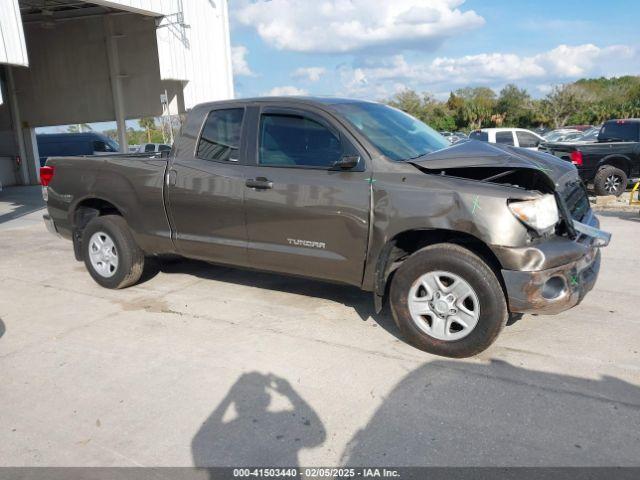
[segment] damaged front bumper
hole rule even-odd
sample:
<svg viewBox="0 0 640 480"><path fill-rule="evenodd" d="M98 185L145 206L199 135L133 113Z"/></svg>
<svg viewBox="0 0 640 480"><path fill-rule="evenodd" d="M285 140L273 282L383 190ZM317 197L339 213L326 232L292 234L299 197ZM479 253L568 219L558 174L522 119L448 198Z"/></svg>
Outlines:
<svg viewBox="0 0 640 480"><path fill-rule="evenodd" d="M611 235L599 229L599 222L590 211L584 223L574 222L574 226L579 235L575 240L561 239L547 245L543 244L536 248L519 249L502 252L503 256L510 256L509 261L517 261L518 255L522 255L522 261L535 268L529 271L503 269L502 273L506 287L510 312L518 313L555 314L566 310L580 303L584 297L595 285L600 267L600 253L599 248L608 245ZM545 268L539 270L534 267L536 263Z"/></svg>

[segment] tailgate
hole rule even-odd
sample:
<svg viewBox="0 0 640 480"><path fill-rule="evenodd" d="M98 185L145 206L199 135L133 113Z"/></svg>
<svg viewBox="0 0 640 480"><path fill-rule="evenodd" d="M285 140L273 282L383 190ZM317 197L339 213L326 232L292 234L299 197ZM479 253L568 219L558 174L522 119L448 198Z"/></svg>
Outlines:
<svg viewBox="0 0 640 480"><path fill-rule="evenodd" d="M571 152L576 150L575 146L566 144L556 143L541 143L538 148L538 151L550 154L567 161L571 162L570 156Z"/></svg>

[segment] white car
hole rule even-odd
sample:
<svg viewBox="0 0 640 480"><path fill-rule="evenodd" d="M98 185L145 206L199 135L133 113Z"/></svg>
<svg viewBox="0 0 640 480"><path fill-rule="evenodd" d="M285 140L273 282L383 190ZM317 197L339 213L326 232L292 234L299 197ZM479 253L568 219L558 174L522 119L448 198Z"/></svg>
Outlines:
<svg viewBox="0 0 640 480"><path fill-rule="evenodd" d="M469 138L475 140L486 141L492 143L503 144L530 149L531 150L537 150L540 143L545 141L541 136L527 129L515 128L484 128L470 133Z"/></svg>

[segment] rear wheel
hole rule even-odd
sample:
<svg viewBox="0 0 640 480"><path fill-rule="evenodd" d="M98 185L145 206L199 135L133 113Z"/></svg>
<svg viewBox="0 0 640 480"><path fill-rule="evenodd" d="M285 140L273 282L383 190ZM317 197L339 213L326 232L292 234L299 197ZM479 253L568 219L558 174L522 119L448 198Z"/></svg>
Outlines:
<svg viewBox="0 0 640 480"><path fill-rule="evenodd" d="M626 189L628 178L625 172L620 169L610 165L601 168L596 174L594 178L594 190L596 194L600 196L611 195L620 196Z"/></svg>
<svg viewBox="0 0 640 480"><path fill-rule="evenodd" d="M85 265L91 276L97 283L106 288L117 289L124 288L134 284L140 279L144 269L144 253L137 245L124 219L116 215L108 215L93 218L83 231L82 246Z"/></svg>
<svg viewBox="0 0 640 480"><path fill-rule="evenodd" d="M481 258L461 246L446 243L431 246L418 251L406 260L395 273L391 286L390 301L394 318L403 335L415 346L430 353L450 357L467 357L477 354L489 347L495 340L507 321L508 311L505 296L495 273Z"/></svg>

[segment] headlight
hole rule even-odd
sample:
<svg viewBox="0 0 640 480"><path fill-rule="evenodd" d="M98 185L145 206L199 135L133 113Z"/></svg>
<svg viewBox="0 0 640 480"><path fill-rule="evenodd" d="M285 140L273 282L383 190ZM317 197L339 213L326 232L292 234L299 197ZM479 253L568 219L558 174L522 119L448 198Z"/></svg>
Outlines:
<svg viewBox="0 0 640 480"><path fill-rule="evenodd" d="M558 209L555 197L553 195L547 194L538 199L521 201L515 200L508 203L509 208L518 219L540 233L542 233L555 225L559 219Z"/></svg>

